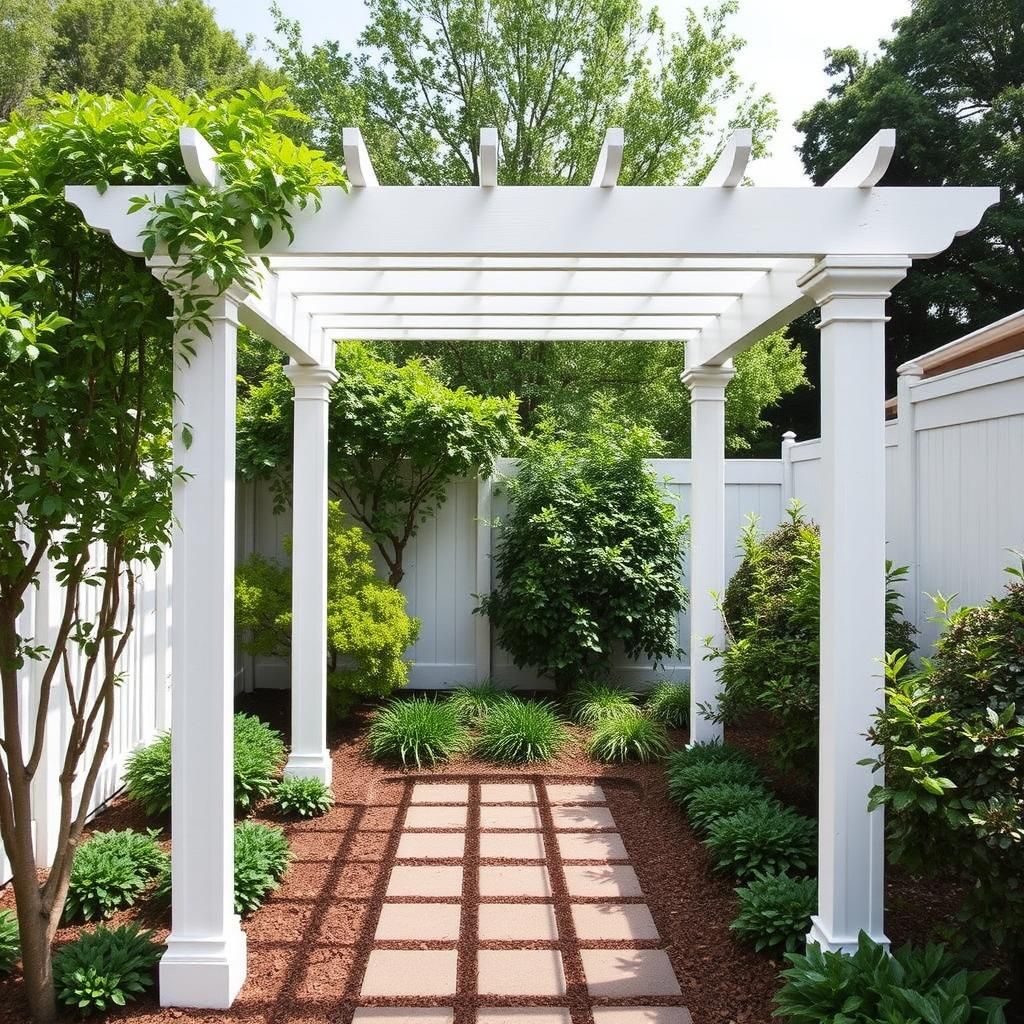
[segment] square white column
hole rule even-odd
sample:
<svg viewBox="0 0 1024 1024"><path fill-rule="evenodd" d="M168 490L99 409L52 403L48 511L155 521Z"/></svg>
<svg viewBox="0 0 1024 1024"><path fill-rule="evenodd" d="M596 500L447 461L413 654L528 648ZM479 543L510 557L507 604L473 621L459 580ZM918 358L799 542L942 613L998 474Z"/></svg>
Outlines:
<svg viewBox="0 0 1024 1024"><path fill-rule="evenodd" d="M878 779L865 761L878 753L865 736L884 697L885 595L885 302L892 288L904 277L911 260L891 257L826 257L798 282L820 308L822 469L820 658L819 845L818 911L807 940L831 951L855 951L860 930L884 945L884 817L881 809L868 813L868 793Z"/></svg>
<svg viewBox="0 0 1024 1024"><path fill-rule="evenodd" d="M701 365L685 370L681 379L690 391L691 428L690 604L690 743L721 742L723 735L722 724L707 719L699 709L701 705L717 710L720 684L718 677L719 659L706 659L708 643L717 650L725 646L724 626L718 604L724 593L726 583L725 562L725 389L735 372L729 361L721 366Z"/></svg>
<svg viewBox="0 0 1024 1024"><path fill-rule="evenodd" d="M291 749L284 773L289 777L316 777L329 786L331 782L331 761L326 742L327 686L326 677L327 637L328 410L331 384L338 378L332 365L301 365L293 362L283 370L294 386L293 510L292 536Z"/></svg>
<svg viewBox="0 0 1024 1024"><path fill-rule="evenodd" d="M160 966L160 1002L165 1006L224 1009L231 1005L246 976L246 941L234 911L233 690L234 664L235 437L236 344L239 295L228 293L212 299L210 338L191 331L192 344L186 347L180 334L175 341L173 385L175 396L173 458L185 475L174 484L173 507L176 522L173 540L174 571L172 640L173 660L172 742L172 928Z"/></svg>

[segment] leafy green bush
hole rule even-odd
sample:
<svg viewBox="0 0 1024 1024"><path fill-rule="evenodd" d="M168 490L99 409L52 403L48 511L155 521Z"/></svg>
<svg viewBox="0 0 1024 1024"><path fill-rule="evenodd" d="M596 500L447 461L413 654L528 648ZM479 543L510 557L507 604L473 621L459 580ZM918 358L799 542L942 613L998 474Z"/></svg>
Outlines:
<svg viewBox="0 0 1024 1024"><path fill-rule="evenodd" d="M16 915L13 911L5 909L0 911L0 976L8 974L12 971L20 955L19 932Z"/></svg>
<svg viewBox="0 0 1024 1024"><path fill-rule="evenodd" d="M260 907L271 892L275 890L286 871L291 858L289 845L282 829L272 826L247 821L236 824L234 838L234 911L240 915L250 913Z"/></svg>
<svg viewBox="0 0 1024 1024"><path fill-rule="evenodd" d="M450 692L446 700L460 721L467 726L478 726L493 707L507 696L507 691L497 688L493 684L486 682L474 686L460 687Z"/></svg>
<svg viewBox="0 0 1024 1024"><path fill-rule="evenodd" d="M755 786L761 783L761 775L758 768L745 759L720 756L715 756L704 759L690 760L681 758L675 761L670 757L667 769L667 782L670 798L677 803L684 803L691 793L703 787L728 783Z"/></svg>
<svg viewBox="0 0 1024 1024"><path fill-rule="evenodd" d="M636 695L619 687L606 683L590 681L576 685L569 693L566 699L566 703L571 719L581 725L593 727L604 720L637 713Z"/></svg>
<svg viewBox="0 0 1024 1024"><path fill-rule="evenodd" d="M153 942L153 931L142 931L134 924L111 929L101 925L91 931L84 932L75 940L60 948L53 959L53 972L58 1001L86 1016L96 1012L105 1013L124 1006L153 984L155 968L160 958L163 947Z"/></svg>
<svg viewBox="0 0 1024 1024"><path fill-rule="evenodd" d="M285 778L277 787L275 798L276 806L281 813L292 817L310 818L325 814L333 807L334 801L330 788L318 778Z"/></svg>
<svg viewBox="0 0 1024 1024"><path fill-rule="evenodd" d="M781 806L761 784L737 783L716 783L690 791L683 800L690 825L698 835L706 835L714 823L739 811L760 804L767 804L777 807Z"/></svg>
<svg viewBox="0 0 1024 1024"><path fill-rule="evenodd" d="M802 946L810 928L811 918L817 907L817 881L813 878L795 878L783 873L758 874L746 884L736 890L740 910L729 927L758 951L777 948L793 951Z"/></svg>
<svg viewBox="0 0 1024 1024"><path fill-rule="evenodd" d="M772 749L779 763L789 769L815 763L811 753L817 748L819 691L820 538L817 526L807 521L795 501L788 511L789 519L766 536L759 535L756 517L751 517L741 537L744 559L728 585L722 605L729 643L719 654L722 687L716 720L730 723L752 712L771 714L777 726ZM901 617L899 592L894 587L906 570L887 563L886 648L912 653L915 628Z"/></svg>
<svg viewBox="0 0 1024 1024"><path fill-rule="evenodd" d="M630 705L628 710L620 713L617 717L607 717L598 722L589 745L589 753L597 760L607 762L620 762L635 761L646 763L669 752L670 746L664 727L640 713Z"/></svg>
<svg viewBox="0 0 1024 1024"><path fill-rule="evenodd" d="M715 741L695 743L674 751L667 759L666 767L670 772L698 764L727 761L741 763L754 767L755 763L749 754L742 749Z"/></svg>
<svg viewBox="0 0 1024 1024"><path fill-rule="evenodd" d="M908 675L895 658L887 666L887 705L879 711L869 736L881 748L885 771L884 784L871 791L871 806L886 804L889 854L913 872L959 877L970 883L959 915L964 927L958 934L985 949L994 941L1009 955L1019 976L1024 977L1024 802L1021 781L1024 777L1024 581L1015 569L1004 593L982 606L951 612L947 598L936 599L945 625L933 658Z"/></svg>
<svg viewBox="0 0 1024 1024"><path fill-rule="evenodd" d="M553 706L544 702L526 701L509 694L492 709L481 725L481 733L477 748L478 753L486 759L503 763L527 762L550 759L557 754L567 739L567 733Z"/></svg>
<svg viewBox="0 0 1024 1024"><path fill-rule="evenodd" d="M677 613L683 606L681 543L686 528L643 460L659 453L661 441L650 429L614 423L606 412L572 435L547 422L526 443L517 476L506 483L510 510L502 526L495 557L498 586L482 600L481 611L489 616L501 646L509 652L517 666L534 666L553 677L561 692L574 680L607 671L613 649L620 643L628 657L658 661L677 652Z"/></svg>
<svg viewBox="0 0 1024 1024"><path fill-rule="evenodd" d="M787 807L768 804L756 804L715 822L711 827L705 842L717 870L731 873L742 881L751 878L758 872L805 872L815 864L817 851L817 823Z"/></svg>
<svg viewBox="0 0 1024 1024"><path fill-rule="evenodd" d="M662 681L652 688L647 697L645 704L646 713L653 720L669 728L684 728L688 726L690 715L690 697L691 693L689 683L683 682Z"/></svg>
<svg viewBox="0 0 1024 1024"><path fill-rule="evenodd" d="M907 945L889 955L886 949L861 932L857 951L852 955L822 951L817 945L811 945L805 954L790 952L785 955L790 967L780 973L785 983L777 994L775 1014L798 1024L993 1024L1005 1024L1004 1000L980 994L997 972L964 970L942 946L930 945L919 951Z"/></svg>
<svg viewBox="0 0 1024 1024"><path fill-rule="evenodd" d="M280 733L272 729L255 716L237 713L234 719L234 796L236 808L247 809L273 792L277 776L284 762L285 748ZM147 816L156 816L167 812L171 805L171 737L167 732L152 743L133 752L126 761L125 782L127 796L141 804Z"/></svg>
<svg viewBox="0 0 1024 1024"><path fill-rule="evenodd" d="M328 641L328 707L334 719L343 719L360 697L383 697L408 684L409 666L402 655L418 639L419 621L406 615L404 594L377 577L369 544L359 526L346 526L346 516L337 502L328 503L328 567L327 625ZM242 634L241 649L255 655L288 657L291 643L291 567L257 554L237 567L235 591L236 627ZM290 554L290 537L284 542Z"/></svg>
<svg viewBox="0 0 1024 1024"><path fill-rule="evenodd" d="M367 748L373 759L398 761L407 766L414 764L419 768L446 761L468 748L469 735L451 703L423 697L410 699L395 699L378 711L367 735Z"/></svg>
<svg viewBox="0 0 1024 1024"><path fill-rule="evenodd" d="M127 829L122 831L97 832L77 849L73 860L64 912L65 921L88 920L110 917L116 910L133 905L144 890L169 864L169 858L156 841L159 834L155 829L142 833Z"/></svg>

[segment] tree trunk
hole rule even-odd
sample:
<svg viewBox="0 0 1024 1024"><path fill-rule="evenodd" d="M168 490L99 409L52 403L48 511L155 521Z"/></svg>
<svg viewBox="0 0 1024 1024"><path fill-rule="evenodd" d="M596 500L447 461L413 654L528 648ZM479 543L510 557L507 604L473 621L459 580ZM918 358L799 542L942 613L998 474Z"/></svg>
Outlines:
<svg viewBox="0 0 1024 1024"><path fill-rule="evenodd" d="M57 1018L56 996L52 970L51 943L55 927L51 927L53 912L48 915L44 913L33 872L32 885L25 887L27 892L22 891L16 877L15 884L25 991L32 1019L37 1024L48 1024Z"/></svg>

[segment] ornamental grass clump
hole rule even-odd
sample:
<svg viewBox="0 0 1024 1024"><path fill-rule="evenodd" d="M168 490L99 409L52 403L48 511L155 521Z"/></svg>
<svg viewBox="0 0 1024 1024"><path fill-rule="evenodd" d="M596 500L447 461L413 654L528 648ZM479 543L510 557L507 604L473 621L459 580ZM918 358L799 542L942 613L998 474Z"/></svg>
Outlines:
<svg viewBox="0 0 1024 1024"><path fill-rule="evenodd" d="M460 721L467 726L476 728L493 708L507 696L507 692L488 682L473 686L460 687L450 692L446 701Z"/></svg>
<svg viewBox="0 0 1024 1024"><path fill-rule="evenodd" d="M477 751L483 759L501 763L523 763L550 759L559 752L567 739L567 733L554 706L546 702L528 701L509 695L492 709L482 724Z"/></svg>
<svg viewBox="0 0 1024 1024"><path fill-rule="evenodd" d="M154 983L154 971L164 948L153 940L153 931L141 931L138 925L133 924L111 929L102 925L91 931L84 932L75 940L61 947L53 958L53 975L58 1001L85 1017L94 1013L108 1013L132 1001Z"/></svg>
<svg viewBox="0 0 1024 1024"><path fill-rule="evenodd" d="M9 974L13 969L19 957L19 933L16 915L13 911L5 909L0 911L0 977Z"/></svg>
<svg viewBox="0 0 1024 1024"><path fill-rule="evenodd" d="M333 807L334 801L330 788L318 778L286 778L278 785L275 795L275 804L280 813L289 817L310 818L324 815Z"/></svg>
<svg viewBox="0 0 1024 1024"><path fill-rule="evenodd" d="M780 802L770 795L766 788L760 784L725 782L700 787L688 793L683 801L689 826L700 836L706 836L712 825L723 818L756 805L768 805L776 808L781 806Z"/></svg>
<svg viewBox="0 0 1024 1024"><path fill-rule="evenodd" d="M684 728L688 726L690 715L690 683L682 682L662 681L652 688L647 696L644 706L646 713L652 720L670 728Z"/></svg>
<svg viewBox="0 0 1024 1024"><path fill-rule="evenodd" d="M756 804L717 821L710 828L705 842L717 871L730 873L743 882L760 872L806 873L815 864L817 849L817 822L789 808L763 804Z"/></svg>
<svg viewBox="0 0 1024 1024"><path fill-rule="evenodd" d="M119 909L133 905L142 893L169 865L170 859L157 842L158 831L137 832L128 828L121 831L97 832L77 849L74 857L64 911L65 922L108 918Z"/></svg>
<svg viewBox="0 0 1024 1024"><path fill-rule="evenodd" d="M740 911L729 927L743 940L753 946L755 950L780 949L790 952L802 948L810 928L811 918L817 907L817 880L809 877L792 877L784 873L759 873L745 885L736 890Z"/></svg>
<svg viewBox="0 0 1024 1024"><path fill-rule="evenodd" d="M588 746L589 754L599 761L617 763L632 761L644 763L666 755L671 748L664 727L641 714L637 709L631 707L628 711L622 712L615 717L605 718L598 723Z"/></svg>
<svg viewBox="0 0 1024 1024"><path fill-rule="evenodd" d="M691 793L706 786L729 783L755 786L761 783L762 776L757 767L745 759L714 755L694 762L689 758L672 755L669 759L667 770L667 785L670 798L678 804L684 804Z"/></svg>
<svg viewBox="0 0 1024 1024"><path fill-rule="evenodd" d="M571 690L566 699L566 705L571 719L578 724L593 727L608 719L637 714L636 695L619 687L607 683L588 681L578 685Z"/></svg>
<svg viewBox="0 0 1024 1024"><path fill-rule="evenodd" d="M982 994L998 972L967 970L941 945L929 945L920 950L907 945L891 953L861 931L855 954L824 952L816 943L809 946L805 955L790 951L784 955L790 966L780 973L785 983L776 996L774 1014L794 1024L916 1024L923 1021L938 1024L1005 1024L1004 1008L1006 1000Z"/></svg>
<svg viewBox="0 0 1024 1024"><path fill-rule="evenodd" d="M448 701L419 697L410 699L394 699L379 711L367 734L367 747L372 759L384 761L396 761L405 766L414 765L419 768L446 761L466 750L469 743L469 733L458 717L456 710Z"/></svg>

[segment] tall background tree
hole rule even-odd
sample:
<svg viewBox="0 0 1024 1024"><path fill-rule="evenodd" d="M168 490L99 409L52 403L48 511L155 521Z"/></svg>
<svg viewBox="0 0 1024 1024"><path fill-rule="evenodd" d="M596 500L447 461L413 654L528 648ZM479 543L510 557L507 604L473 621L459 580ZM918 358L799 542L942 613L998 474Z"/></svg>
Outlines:
<svg viewBox="0 0 1024 1024"><path fill-rule="evenodd" d="M309 114L308 137L336 159L342 160L341 128L358 124L367 140L381 182L476 185L480 127L497 125L500 146L499 181L505 185L588 184L608 125L625 125L629 137L619 181L624 185L699 184L715 158L727 128L748 124L754 131L754 156L763 154L778 119L771 98L742 82L734 63L743 42L728 27L735 0L688 14L684 32L669 34L656 10L637 0L368 0L369 22L353 55L333 40L304 48L300 25L275 8L277 39L271 46L299 106ZM383 346L391 359L428 358L449 383L489 395L517 394L524 426L531 428L545 415L569 424L601 397L610 397L636 420L652 424L666 438L671 455L689 454L688 403L678 377L684 361L681 343L622 344L527 342L479 343L451 342ZM746 448L763 428L762 410L804 381L800 353L778 336L744 359L729 392L735 408L730 432L735 450Z"/></svg>

